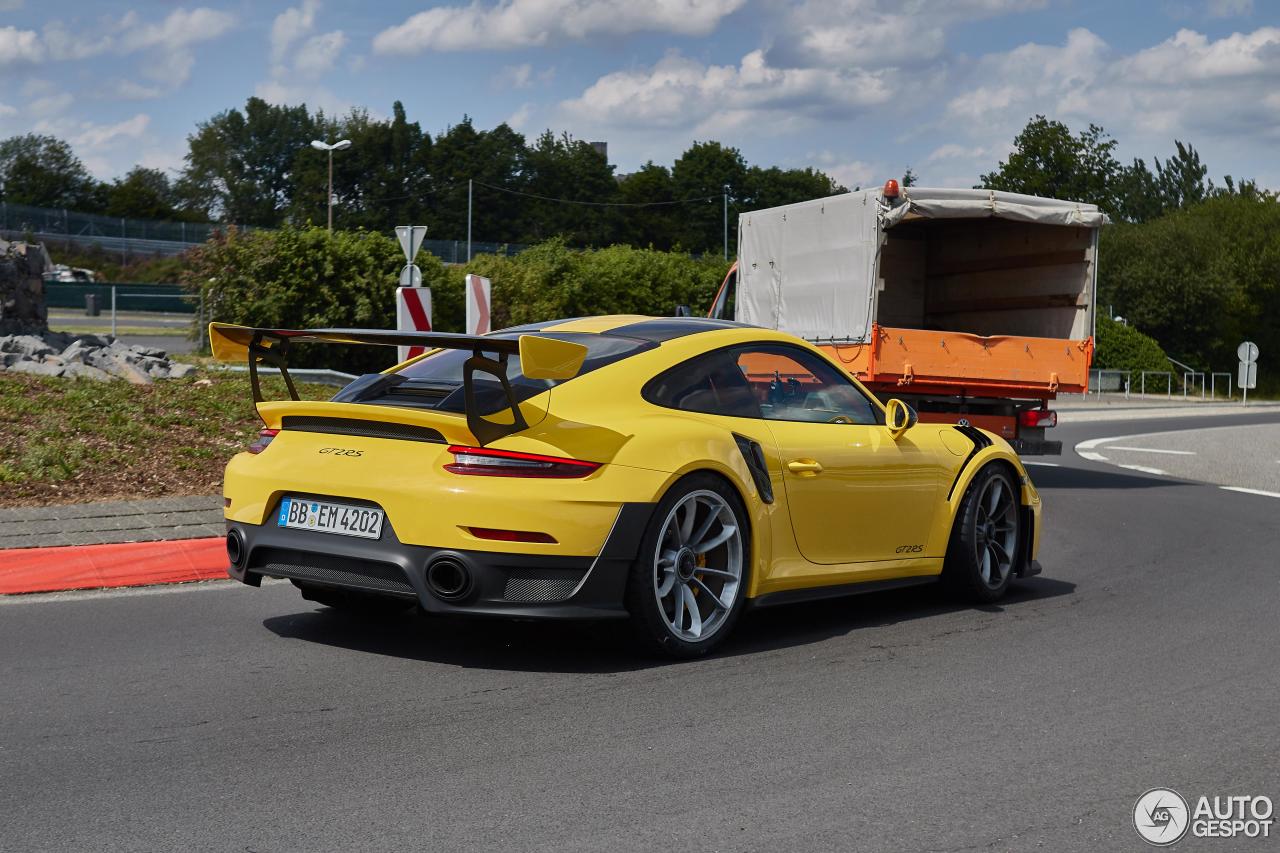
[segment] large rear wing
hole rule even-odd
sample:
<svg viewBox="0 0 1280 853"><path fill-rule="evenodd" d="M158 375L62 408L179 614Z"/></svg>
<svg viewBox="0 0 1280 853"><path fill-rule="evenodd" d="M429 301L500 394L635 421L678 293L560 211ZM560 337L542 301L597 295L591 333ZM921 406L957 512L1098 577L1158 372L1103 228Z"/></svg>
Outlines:
<svg viewBox="0 0 1280 853"><path fill-rule="evenodd" d="M424 347L430 350L469 350L472 354L463 365L465 415L469 429L482 445L528 428L507 378L508 361L511 355L519 356L523 375L532 379L563 380L578 375L587 353L587 346L573 342L527 334L511 337L480 336L435 332L407 332L365 329L312 329L296 330L247 327L214 322L208 326L213 357L221 361L247 362L254 402L263 403L258 369L261 363L278 369L292 400L301 399L288 372L288 356L291 347L297 344L334 344ZM475 373L488 374L501 385L512 421L509 425L489 420L480 413L475 396Z"/></svg>

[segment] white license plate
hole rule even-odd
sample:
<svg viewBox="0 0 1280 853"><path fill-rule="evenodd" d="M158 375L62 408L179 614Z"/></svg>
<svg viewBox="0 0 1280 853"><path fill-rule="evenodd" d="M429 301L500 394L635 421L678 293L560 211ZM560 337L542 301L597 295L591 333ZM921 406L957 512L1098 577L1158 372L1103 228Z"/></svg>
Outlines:
<svg viewBox="0 0 1280 853"><path fill-rule="evenodd" d="M278 527L300 529L373 539L379 538L384 517L383 510L285 496L281 502L278 517Z"/></svg>

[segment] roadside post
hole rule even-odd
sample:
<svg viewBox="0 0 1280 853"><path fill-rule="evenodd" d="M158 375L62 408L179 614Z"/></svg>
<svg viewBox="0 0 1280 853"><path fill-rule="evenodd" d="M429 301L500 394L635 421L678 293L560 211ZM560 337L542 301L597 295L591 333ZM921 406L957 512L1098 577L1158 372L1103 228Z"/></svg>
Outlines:
<svg viewBox="0 0 1280 853"><path fill-rule="evenodd" d="M490 280L484 277L468 273L466 277L466 333L470 335L480 335L487 334L490 330L490 306L491 284Z"/></svg>
<svg viewBox="0 0 1280 853"><path fill-rule="evenodd" d="M395 232L406 258L406 265L402 268L397 289L396 309L397 331L432 331L432 304L430 287L422 287L421 270L413 263L427 231L426 226L396 226ZM400 346L398 350L398 359L404 361L423 353L425 348Z"/></svg>
<svg viewBox="0 0 1280 853"><path fill-rule="evenodd" d="M1257 369L1256 363L1259 353L1259 347L1253 341L1244 341L1238 347L1237 352L1240 363L1238 367L1238 384L1243 393L1242 405L1247 405L1248 390L1256 387Z"/></svg>

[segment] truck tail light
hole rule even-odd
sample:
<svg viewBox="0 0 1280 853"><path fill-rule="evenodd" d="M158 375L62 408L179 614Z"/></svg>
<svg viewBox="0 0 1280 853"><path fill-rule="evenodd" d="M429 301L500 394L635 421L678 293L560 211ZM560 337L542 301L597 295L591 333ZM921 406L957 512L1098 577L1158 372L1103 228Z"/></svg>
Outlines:
<svg viewBox="0 0 1280 853"><path fill-rule="evenodd" d="M261 429L258 438L251 444L247 448L248 452L255 454L261 453L268 446L279 431L278 429Z"/></svg>
<svg viewBox="0 0 1280 853"><path fill-rule="evenodd" d="M454 474L512 477L541 478L584 478L599 468L602 464L568 458L486 448L480 448L454 445L447 449L454 457L454 462L443 467Z"/></svg>
<svg viewBox="0 0 1280 853"><path fill-rule="evenodd" d="M1019 413L1019 425L1026 428L1043 427L1057 427L1057 412L1046 409L1028 409Z"/></svg>

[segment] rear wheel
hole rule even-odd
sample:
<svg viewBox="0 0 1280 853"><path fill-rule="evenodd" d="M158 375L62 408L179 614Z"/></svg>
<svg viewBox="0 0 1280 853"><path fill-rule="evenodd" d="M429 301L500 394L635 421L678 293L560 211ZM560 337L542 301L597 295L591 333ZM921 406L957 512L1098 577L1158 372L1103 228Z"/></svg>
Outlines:
<svg viewBox="0 0 1280 853"><path fill-rule="evenodd" d="M967 599L980 602L994 602L1006 593L1012 579L1021 533L1019 522L1019 493L1009 469L1002 464L991 464L982 469L970 484L961 503L953 529L942 578L954 592Z"/></svg>
<svg viewBox="0 0 1280 853"><path fill-rule="evenodd" d="M641 641L652 650L676 657L694 657L707 653L728 634L744 606L750 561L749 536L745 509L735 491L719 477L697 473L679 481L657 505L628 580L627 605Z"/></svg>

